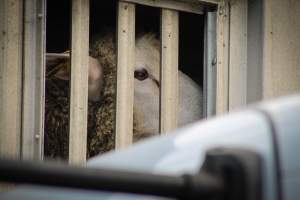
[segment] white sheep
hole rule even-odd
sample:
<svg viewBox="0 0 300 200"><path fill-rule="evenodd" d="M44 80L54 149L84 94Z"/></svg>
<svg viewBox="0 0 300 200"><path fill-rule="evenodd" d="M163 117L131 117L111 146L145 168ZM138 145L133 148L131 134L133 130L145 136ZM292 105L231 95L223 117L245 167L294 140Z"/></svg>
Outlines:
<svg viewBox="0 0 300 200"><path fill-rule="evenodd" d="M146 34L136 39L136 59L135 70L134 93L134 114L137 120L138 125L136 128L138 133L149 135L156 134L159 132L159 102L160 80L160 44L153 34ZM181 126L200 119L202 112L202 90L192 79L180 71L178 75L179 97L179 108L178 125Z"/></svg>

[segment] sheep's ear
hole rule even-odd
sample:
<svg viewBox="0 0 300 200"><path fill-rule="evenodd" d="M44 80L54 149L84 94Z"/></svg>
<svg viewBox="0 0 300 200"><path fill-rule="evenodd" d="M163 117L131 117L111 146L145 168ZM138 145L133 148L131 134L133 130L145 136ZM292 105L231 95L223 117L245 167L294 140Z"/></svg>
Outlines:
<svg viewBox="0 0 300 200"><path fill-rule="evenodd" d="M101 92L103 88L103 71L102 67L97 59L90 57L89 58L89 63L88 76L88 80L89 100L96 101L98 101L100 98Z"/></svg>
<svg viewBox="0 0 300 200"><path fill-rule="evenodd" d="M90 56L89 59L89 67L88 71L89 77L89 81L94 82L92 81L99 80L101 77L102 79L103 73L102 68L98 60Z"/></svg>
<svg viewBox="0 0 300 200"><path fill-rule="evenodd" d="M57 66L58 70L55 74L54 76L60 79L65 80L69 80L70 78L70 63L69 61L69 60L62 63Z"/></svg>

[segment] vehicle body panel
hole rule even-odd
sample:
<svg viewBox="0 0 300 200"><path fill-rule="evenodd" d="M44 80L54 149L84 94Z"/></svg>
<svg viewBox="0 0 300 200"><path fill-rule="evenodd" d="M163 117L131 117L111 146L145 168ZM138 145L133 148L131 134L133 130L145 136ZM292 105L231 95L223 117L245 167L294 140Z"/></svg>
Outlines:
<svg viewBox="0 0 300 200"><path fill-rule="evenodd" d="M263 163L262 179L263 183L263 200L297 200L300 196L300 160L298 154L300 147L298 143L300 140L300 96L295 96L277 101L252 107L245 111L232 113L230 115L209 120L205 122L198 122L161 137L152 138L138 143L127 149L120 151L108 153L102 156L96 157L88 161L87 167L96 168L103 168L168 175L177 176L184 174L194 174L198 173L204 160L205 152L210 149L215 147L230 148L237 148L255 151L261 156ZM25 197L21 199L38 199L39 195L44 194L43 199L75 199L84 195L84 199L108 199L112 200L123 199L163 199L163 198L128 194L101 192L91 192L80 190L50 188L51 192L47 192L49 188L37 186L21 186L10 192L0 194L1 199L20 199L16 197Z"/></svg>

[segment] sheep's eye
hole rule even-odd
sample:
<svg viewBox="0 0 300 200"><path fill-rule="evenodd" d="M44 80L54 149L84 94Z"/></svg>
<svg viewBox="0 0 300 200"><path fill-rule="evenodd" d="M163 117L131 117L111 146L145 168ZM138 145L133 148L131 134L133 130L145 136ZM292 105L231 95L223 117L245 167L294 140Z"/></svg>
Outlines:
<svg viewBox="0 0 300 200"><path fill-rule="evenodd" d="M142 68L144 69L135 70L134 73L134 77L139 80L141 81L147 79L149 75L146 69Z"/></svg>

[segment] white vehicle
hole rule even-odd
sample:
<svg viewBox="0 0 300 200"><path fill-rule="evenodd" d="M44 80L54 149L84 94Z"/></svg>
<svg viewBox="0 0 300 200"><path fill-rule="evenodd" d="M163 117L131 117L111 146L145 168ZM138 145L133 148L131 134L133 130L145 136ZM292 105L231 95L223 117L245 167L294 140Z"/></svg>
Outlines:
<svg viewBox="0 0 300 200"><path fill-rule="evenodd" d="M300 150L300 95L287 98L268 103L261 104L244 111L213 119L203 123L196 123L178 130L165 136L150 139L136 144L126 150L109 153L89 160L87 169L60 167L50 167L43 165L29 163L17 164L12 161L6 162L2 161L0 165L0 180L48 185L44 186L22 185L9 192L0 193L0 199L86 199L90 200L97 199L153 199L170 198L193 199L210 199L285 200L298 200L300 196L300 158L298 154ZM48 186L62 186L74 188L68 189Z"/></svg>

